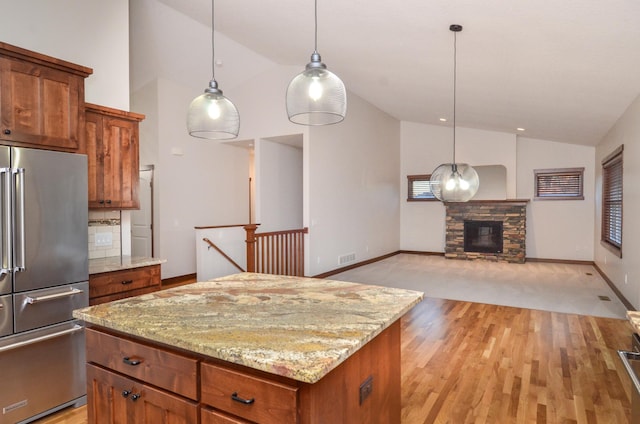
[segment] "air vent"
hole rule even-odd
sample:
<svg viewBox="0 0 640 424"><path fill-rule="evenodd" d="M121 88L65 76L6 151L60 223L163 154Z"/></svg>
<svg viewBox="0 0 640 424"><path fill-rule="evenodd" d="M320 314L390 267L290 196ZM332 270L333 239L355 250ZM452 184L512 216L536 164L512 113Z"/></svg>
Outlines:
<svg viewBox="0 0 640 424"><path fill-rule="evenodd" d="M597 297L602 301L611 301L611 300L608 296L600 295Z"/></svg>
<svg viewBox="0 0 640 424"><path fill-rule="evenodd" d="M338 257L338 265L343 265L349 263L354 262L356 258L356 254L354 253L350 253Z"/></svg>

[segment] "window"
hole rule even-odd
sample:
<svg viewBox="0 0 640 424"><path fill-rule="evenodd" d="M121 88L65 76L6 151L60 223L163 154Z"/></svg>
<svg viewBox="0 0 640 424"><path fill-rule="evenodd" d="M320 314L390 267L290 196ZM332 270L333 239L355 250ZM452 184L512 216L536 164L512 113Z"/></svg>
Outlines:
<svg viewBox="0 0 640 424"><path fill-rule="evenodd" d="M408 180L408 196L407 201L432 201L437 200L431 191L430 174L426 174L422 175L411 175L407 176Z"/></svg>
<svg viewBox="0 0 640 424"><path fill-rule="evenodd" d="M559 169L544 169L534 170L534 189L535 193L534 200L584 200L583 189L583 180L584 168L561 168Z"/></svg>
<svg viewBox="0 0 640 424"><path fill-rule="evenodd" d="M601 240L603 245L622 258L622 231L623 197L623 144L602 161L602 180L603 184L602 191L602 217Z"/></svg>

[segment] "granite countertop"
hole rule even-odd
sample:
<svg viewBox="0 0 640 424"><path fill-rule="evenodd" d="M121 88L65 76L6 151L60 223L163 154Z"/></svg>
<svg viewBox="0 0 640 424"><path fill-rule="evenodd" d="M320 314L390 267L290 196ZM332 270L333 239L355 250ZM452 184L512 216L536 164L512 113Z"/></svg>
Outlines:
<svg viewBox="0 0 640 424"><path fill-rule="evenodd" d="M89 275L95 274L130 269L159 264L167 262L163 259L144 257L135 257L123 255L124 256L118 256L102 258L89 259Z"/></svg>
<svg viewBox="0 0 640 424"><path fill-rule="evenodd" d="M310 278L281 276L251 273L241 273L204 282L200 282L73 311L73 316L89 323L226 361L309 383L315 383L402 316L423 299L424 293L400 289Z"/></svg>
<svg viewBox="0 0 640 424"><path fill-rule="evenodd" d="M635 332L640 334L640 311L627 311L627 316Z"/></svg>

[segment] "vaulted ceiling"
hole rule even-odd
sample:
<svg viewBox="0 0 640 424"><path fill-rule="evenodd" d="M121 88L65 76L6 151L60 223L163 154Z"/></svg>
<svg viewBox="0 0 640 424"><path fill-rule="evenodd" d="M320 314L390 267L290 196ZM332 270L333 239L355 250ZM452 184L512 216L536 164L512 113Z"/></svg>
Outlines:
<svg viewBox="0 0 640 424"><path fill-rule="evenodd" d="M457 89L456 122L458 126L514 133L529 137L577 144L596 145L640 92L640 0L406 0L395 2L384 0L318 0L318 50L329 69L341 77L348 89L399 120L451 126L453 110L453 33L449 31L449 24L461 24L464 28L457 38ZM215 6L215 30L279 64L299 66L301 71L309 60L314 44L314 0L217 0ZM211 25L211 0L159 0L165 4L207 25ZM444 125L439 118L450 120Z"/></svg>

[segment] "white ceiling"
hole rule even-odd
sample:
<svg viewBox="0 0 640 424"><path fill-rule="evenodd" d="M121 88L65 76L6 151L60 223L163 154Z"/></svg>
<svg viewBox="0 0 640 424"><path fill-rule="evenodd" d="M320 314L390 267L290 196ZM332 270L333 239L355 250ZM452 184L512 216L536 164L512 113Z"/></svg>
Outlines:
<svg viewBox="0 0 640 424"><path fill-rule="evenodd" d="M318 0L318 50L329 69L341 77L348 89L400 120L442 125L441 117L453 120L453 33L449 31L449 24L460 24L465 28L458 35L456 126L515 133L534 138L595 146L640 92L640 0L421 0ZM298 65L302 71L313 50L314 34L314 0L218 0L215 5L216 30L258 53L284 65ZM209 26L211 19L211 0L159 0L165 4ZM525 128L524 132L515 131L517 127Z"/></svg>

